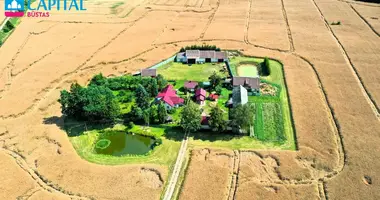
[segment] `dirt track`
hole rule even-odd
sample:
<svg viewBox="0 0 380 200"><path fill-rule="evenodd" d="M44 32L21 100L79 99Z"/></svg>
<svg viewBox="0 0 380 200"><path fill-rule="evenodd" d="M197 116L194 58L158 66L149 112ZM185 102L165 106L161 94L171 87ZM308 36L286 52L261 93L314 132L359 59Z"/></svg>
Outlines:
<svg viewBox="0 0 380 200"><path fill-rule="evenodd" d="M117 75L137 71L170 56L183 45L206 42L228 49L242 50L245 55L268 56L282 61L288 88L299 150L295 152L255 150L241 150L230 155L238 164L224 166L220 171L221 179L208 193L197 192L200 186L208 184L209 178L196 173L200 166L190 163L180 199L188 199L190 194L195 199L207 194L216 198L244 199L266 197L272 199L379 199L380 162L377 158L380 139L380 121L378 115L380 78L377 66L380 61L379 54L378 20L372 19L378 17L380 8L369 4L330 0L268 0L264 1L222 0L160 0L144 1L127 1L115 14L111 13L112 2L88 2L88 12L83 14L65 13L52 13L52 17L45 19L25 18L0 49L0 156L2 165L13 172L1 175L8 184L0 184L0 197L40 199L44 198L105 199L159 199L164 183L167 179L168 169L162 166L149 165L102 166L89 163L79 158L63 130L59 106L56 101L60 90L69 86L72 81L86 82L95 73L102 72L107 75ZM342 20L342 26L330 26L328 22ZM212 168L218 163L204 162L204 166ZM19 187L7 187L15 184Z"/></svg>

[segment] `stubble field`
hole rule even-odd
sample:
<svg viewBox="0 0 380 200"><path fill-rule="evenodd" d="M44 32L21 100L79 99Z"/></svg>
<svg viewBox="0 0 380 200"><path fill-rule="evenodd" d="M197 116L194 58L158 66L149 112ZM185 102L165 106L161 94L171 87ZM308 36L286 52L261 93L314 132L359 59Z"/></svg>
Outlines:
<svg viewBox="0 0 380 200"><path fill-rule="evenodd" d="M377 66L380 61L380 44L379 31L380 7L375 4L371 4L331 0L248 0L134 0L120 3L113 1L85 1L87 12L52 12L49 18L24 18L0 49L0 156L3 182L0 186L0 199L160 199L171 170L167 166L139 163L128 165L109 166L90 163L78 157L63 128L63 121L57 101L60 89L67 89L72 82L86 83L96 72L114 76L134 72L152 65L171 56L183 46L204 43L216 45L224 49L240 50L243 54L276 59L283 63L285 79L288 90L297 144L297 151L282 151L266 149L204 149L194 148L178 195L179 199L260 199L380 199L380 162L378 158L380 137L380 70ZM341 25L330 25L335 21L342 21Z"/></svg>

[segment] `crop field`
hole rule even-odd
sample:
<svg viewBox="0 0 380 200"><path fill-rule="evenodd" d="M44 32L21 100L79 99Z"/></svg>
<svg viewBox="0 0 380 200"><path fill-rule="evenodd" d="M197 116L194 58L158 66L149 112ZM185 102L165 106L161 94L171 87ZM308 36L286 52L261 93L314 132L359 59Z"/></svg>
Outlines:
<svg viewBox="0 0 380 200"><path fill-rule="evenodd" d="M83 1L87 10L82 12L66 11L51 11L49 18L22 17L17 23L15 28L0 47L0 162L2 182L0 186L0 199L162 199L174 172L172 163L180 149L182 140L169 138L150 155L121 161L111 157L94 157L91 163L83 156L92 156L90 152L76 152L77 145L87 145L92 136L71 138L65 130L65 118L61 113L60 105L57 101L61 90L69 88L71 83L86 84L93 75L101 72L106 76L115 76L135 72L153 65L175 54L182 46L208 44L228 50L236 50L247 56L271 58L272 65L278 63L284 66L275 69L283 72L281 77L263 77L263 80L285 87L286 103L290 105L288 112L277 102L256 102L262 111L262 121L257 122L259 127L271 133L268 141L278 137L279 132L292 133L287 127L294 129L294 134L286 135L294 138L295 143L292 147L258 141L216 133L209 138L201 134L190 135L185 155L189 161L187 167L181 168L182 182L175 185L180 199L380 199L380 162L379 158L380 128L380 56L380 4L346 0L198 0L147 0L115 1ZM204 68L204 73L186 77L190 79L207 80L208 73L220 69L216 66ZM178 73L188 73L182 68L192 69L187 65L181 65L181 69L167 73L168 79L174 79ZM268 113L281 113L288 118L268 117ZM248 60L238 60L232 58L231 63L239 64ZM131 105L124 105L122 109L127 113ZM261 63L262 59L251 59L251 62ZM332 25L339 20L341 25ZM167 157L164 152L171 152Z"/></svg>

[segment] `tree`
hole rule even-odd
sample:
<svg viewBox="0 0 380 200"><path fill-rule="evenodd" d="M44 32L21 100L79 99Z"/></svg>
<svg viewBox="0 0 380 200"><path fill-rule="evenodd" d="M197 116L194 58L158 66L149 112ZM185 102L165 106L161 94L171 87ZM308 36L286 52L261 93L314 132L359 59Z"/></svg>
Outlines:
<svg viewBox="0 0 380 200"><path fill-rule="evenodd" d="M160 123L165 123L168 115L167 112L167 111L163 103L160 103L158 106L158 114L157 112L158 119Z"/></svg>
<svg viewBox="0 0 380 200"><path fill-rule="evenodd" d="M216 85L215 92L220 95L222 91L222 87L219 85L217 87Z"/></svg>
<svg viewBox="0 0 380 200"><path fill-rule="evenodd" d="M143 110L139 107L137 105L133 105L131 109L131 113L130 111L129 115L132 121L138 122L139 121L143 120Z"/></svg>
<svg viewBox="0 0 380 200"><path fill-rule="evenodd" d="M143 111L143 118L146 125L149 126L150 120L150 109L147 109Z"/></svg>
<svg viewBox="0 0 380 200"><path fill-rule="evenodd" d="M217 105L211 108L211 109L209 122L212 129L215 130L222 132L222 131L226 130L227 124L225 120L223 118L223 110Z"/></svg>
<svg viewBox="0 0 380 200"><path fill-rule="evenodd" d="M158 106L156 105L152 105L149 109L150 118L150 122L152 123L156 123L155 122L158 116Z"/></svg>
<svg viewBox="0 0 380 200"><path fill-rule="evenodd" d="M71 85L70 91L63 90L61 93L60 99L58 100L61 104L62 113L70 117L81 120L114 120L118 117L120 113L120 109L118 105L115 97L110 89L106 87L102 86L96 86L96 85L85 88L76 83Z"/></svg>
<svg viewBox="0 0 380 200"><path fill-rule="evenodd" d="M164 76L160 74L159 73L156 77L158 88L160 91L167 86L167 81L164 77Z"/></svg>
<svg viewBox="0 0 380 200"><path fill-rule="evenodd" d="M253 125L254 109L249 103L243 105L239 105L236 107L231 109L230 114L230 123L233 128L238 129L243 129L247 130Z"/></svg>
<svg viewBox="0 0 380 200"><path fill-rule="evenodd" d="M141 84L138 84L137 88L136 89L135 95L136 99L136 104L143 110L149 108L149 95L145 89Z"/></svg>
<svg viewBox="0 0 380 200"><path fill-rule="evenodd" d="M83 108L88 119L101 120L114 120L118 117L120 113L120 109L118 104L111 90L108 88L101 86L89 86L86 90L86 104Z"/></svg>
<svg viewBox="0 0 380 200"><path fill-rule="evenodd" d="M211 89L215 89L217 86L221 84L222 79L220 75L219 75L214 71L212 75L209 77L211 88Z"/></svg>
<svg viewBox="0 0 380 200"><path fill-rule="evenodd" d="M184 129L185 133L193 132L194 131L198 130L201 126L200 121L201 123L201 112L198 105L195 103L191 101L188 101L181 112L181 115L180 126Z"/></svg>
<svg viewBox="0 0 380 200"><path fill-rule="evenodd" d="M157 80L153 78L152 78L150 83L149 86L149 92L151 96L152 97L156 97L158 93L158 87Z"/></svg>
<svg viewBox="0 0 380 200"><path fill-rule="evenodd" d="M102 75L102 73L95 75L91 80L89 84L91 87L91 85L104 86L107 84L107 78Z"/></svg>
<svg viewBox="0 0 380 200"><path fill-rule="evenodd" d="M261 72L263 76L269 76L270 74L270 63L268 58L266 57L265 56L263 63L261 63Z"/></svg>

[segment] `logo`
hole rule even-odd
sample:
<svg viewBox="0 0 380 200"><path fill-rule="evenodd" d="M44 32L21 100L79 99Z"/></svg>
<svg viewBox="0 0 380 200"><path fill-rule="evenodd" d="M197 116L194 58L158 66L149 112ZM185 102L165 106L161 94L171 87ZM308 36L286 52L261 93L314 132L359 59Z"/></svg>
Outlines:
<svg viewBox="0 0 380 200"><path fill-rule="evenodd" d="M22 17L24 14L24 1L22 0L6 0L4 1L5 5L5 9L4 7L5 15L7 17Z"/></svg>
<svg viewBox="0 0 380 200"><path fill-rule="evenodd" d="M84 5L84 0L36 0L34 3L34 0L26 0L24 4L24 0L4 0L5 5L4 9L6 17L23 17L25 12L27 17L49 17L52 10L59 11L68 11L72 10L81 11L85 11L87 10Z"/></svg>

